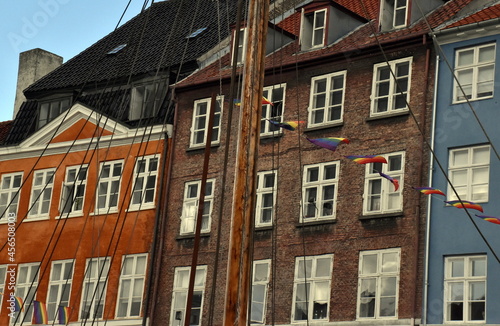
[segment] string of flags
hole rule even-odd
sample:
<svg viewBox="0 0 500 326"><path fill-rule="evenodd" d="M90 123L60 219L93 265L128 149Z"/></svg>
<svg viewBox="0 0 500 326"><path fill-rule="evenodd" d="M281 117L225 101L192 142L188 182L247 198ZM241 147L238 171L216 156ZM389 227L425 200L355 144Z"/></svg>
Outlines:
<svg viewBox="0 0 500 326"><path fill-rule="evenodd" d="M312 139L304 136L308 141L316 145L335 152L340 144L349 144L350 142L347 138L329 137ZM388 163L385 157L378 155L347 155L343 157L351 160L356 163L360 164L379 163L386 164ZM483 213L483 209L482 206L471 201L463 200L452 200L448 201L443 201L447 204L454 207L464 209L472 209L477 210ZM295 131L300 124L305 122L303 121L297 121L279 122L267 119L266 120L272 124L281 128L292 131ZM412 187L416 190L425 195L437 195L446 196L445 193L438 189L430 187ZM394 185L394 191L399 190L399 181L396 179L378 170L373 170L378 174L389 181ZM475 216L489 222L496 224L500 224L500 218L492 216L475 214Z"/></svg>

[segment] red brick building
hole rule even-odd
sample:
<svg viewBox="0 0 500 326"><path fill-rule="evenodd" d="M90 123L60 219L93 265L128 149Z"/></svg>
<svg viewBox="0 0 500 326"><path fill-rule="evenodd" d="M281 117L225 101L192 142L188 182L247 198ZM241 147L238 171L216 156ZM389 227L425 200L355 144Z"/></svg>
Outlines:
<svg viewBox="0 0 500 326"><path fill-rule="evenodd" d="M419 7L427 17L423 20L414 1L311 1L277 23L269 25L267 43L276 45L267 50L264 96L274 104L263 104L258 161L257 194L253 257L254 263L250 319L253 323L286 324L317 322L342 325L355 321L357 325L415 325L421 317L421 299L425 202L413 188L425 184L427 179L429 123L431 118L436 55L428 31L453 17L472 1L427 1ZM223 319L236 147L240 110L230 94L231 59L235 48L244 49L247 35L243 27L239 46L231 45L231 52L212 65L198 71L176 85L177 109L174 124L173 152L164 243L160 250L162 261L156 307L153 312L153 323L183 324L193 251L195 223L203 171L208 115L213 93L218 95L209 159L209 165L201 228L201 238L190 320L191 325L221 325ZM349 139L349 144L341 143L334 152L308 142L308 138L340 137ZM388 163L358 164L345 156L370 155L383 156ZM295 132L275 127L268 122L303 121ZM388 179L398 180L398 188Z"/></svg>

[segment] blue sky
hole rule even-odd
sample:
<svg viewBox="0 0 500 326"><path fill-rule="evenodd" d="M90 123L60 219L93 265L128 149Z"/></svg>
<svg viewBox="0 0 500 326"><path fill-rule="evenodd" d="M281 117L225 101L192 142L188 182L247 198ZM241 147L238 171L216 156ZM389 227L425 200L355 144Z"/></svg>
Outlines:
<svg viewBox="0 0 500 326"><path fill-rule="evenodd" d="M13 1L5 1L0 7L0 70L2 74L0 81L0 122L13 119L13 113L19 58L19 53L36 48L40 48L56 54L63 57L64 63L114 30L130 0L15 0ZM122 24L138 14L144 4L144 0L132 0L121 23Z"/></svg>

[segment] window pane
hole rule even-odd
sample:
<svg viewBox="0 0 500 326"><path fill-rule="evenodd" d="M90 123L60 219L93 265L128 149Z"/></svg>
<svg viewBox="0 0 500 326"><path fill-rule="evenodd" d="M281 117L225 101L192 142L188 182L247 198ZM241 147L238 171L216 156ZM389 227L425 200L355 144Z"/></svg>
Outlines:
<svg viewBox="0 0 500 326"><path fill-rule="evenodd" d="M462 259L459 259L451 261L451 277L463 277L464 275L464 260Z"/></svg>
<svg viewBox="0 0 500 326"><path fill-rule="evenodd" d="M378 255L375 254L371 255L363 255L362 264L362 274L369 274L376 273L377 271L377 256Z"/></svg>

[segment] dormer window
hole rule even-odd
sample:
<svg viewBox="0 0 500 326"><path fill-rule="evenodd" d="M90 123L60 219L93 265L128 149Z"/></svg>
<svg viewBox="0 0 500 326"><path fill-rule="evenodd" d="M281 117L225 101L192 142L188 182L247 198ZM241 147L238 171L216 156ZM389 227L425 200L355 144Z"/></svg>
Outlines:
<svg viewBox="0 0 500 326"><path fill-rule="evenodd" d="M248 29L244 28L239 30L239 36L238 43L236 46L236 35L237 34L233 33L233 63L235 54L237 55L237 62L235 62L239 65L243 63L245 56L247 40L247 30Z"/></svg>
<svg viewBox="0 0 500 326"><path fill-rule="evenodd" d="M403 28L407 26L408 6L408 0L381 0L380 20L380 31L387 31L400 28Z"/></svg>
<svg viewBox="0 0 500 326"><path fill-rule="evenodd" d="M39 109L38 122L38 128L40 128L56 118L60 114L69 108L70 104L70 97L60 99L52 100L40 103Z"/></svg>
<svg viewBox="0 0 500 326"><path fill-rule="evenodd" d="M130 121L148 118L155 116L158 112L166 92L166 81L158 81L153 83L137 85L132 89L132 93L131 104L129 114L129 119Z"/></svg>
<svg viewBox="0 0 500 326"><path fill-rule="evenodd" d="M325 45L326 32L326 26L327 10L323 9L303 14L302 24L301 31L301 50L307 50L312 48L321 47Z"/></svg>

